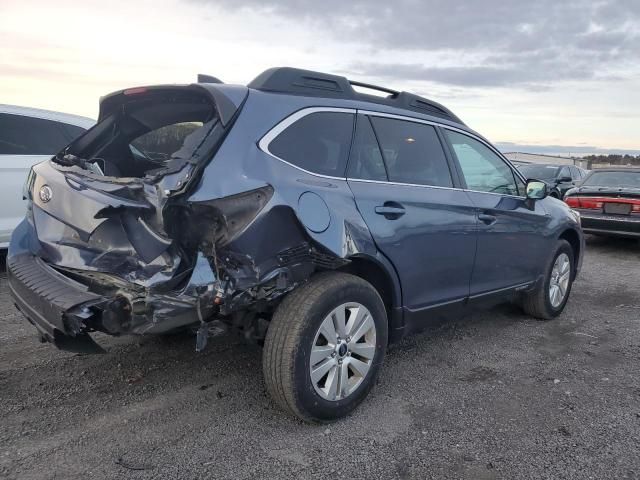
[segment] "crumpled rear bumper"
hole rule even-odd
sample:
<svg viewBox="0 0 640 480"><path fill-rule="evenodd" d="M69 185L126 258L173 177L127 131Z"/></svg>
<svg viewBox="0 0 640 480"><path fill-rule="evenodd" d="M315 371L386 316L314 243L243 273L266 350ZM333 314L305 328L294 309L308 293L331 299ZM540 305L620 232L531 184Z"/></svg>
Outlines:
<svg viewBox="0 0 640 480"><path fill-rule="evenodd" d="M121 294L103 296L89 290L87 286L64 275L33 254L25 252L17 255L9 255L7 260L8 282L14 304L37 329L42 341L49 341L62 350L84 353L100 353L105 351L89 336L91 332L100 331L110 335L131 334L157 334L197 325L203 316L210 317L213 307L211 290L198 295L194 290L197 286L191 281L183 291L164 294L148 292L141 297L128 299L124 290ZM201 269L196 269L195 275L210 283L210 280ZM198 305L201 299L204 305Z"/></svg>
<svg viewBox="0 0 640 480"><path fill-rule="evenodd" d="M29 254L23 254L7 258L8 285L15 305L37 329L43 341L54 343L59 348L69 351L91 353L103 351L84 330L83 321L92 315L91 307L104 302L103 298L89 291L85 286L65 277L46 265L39 258Z"/></svg>

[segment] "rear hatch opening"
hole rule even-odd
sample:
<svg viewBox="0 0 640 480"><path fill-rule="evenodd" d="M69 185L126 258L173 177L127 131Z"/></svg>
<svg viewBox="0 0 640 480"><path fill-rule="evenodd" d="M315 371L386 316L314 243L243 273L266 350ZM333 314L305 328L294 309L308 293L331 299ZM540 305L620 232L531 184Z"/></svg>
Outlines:
<svg viewBox="0 0 640 480"><path fill-rule="evenodd" d="M248 95L246 87L196 84L184 86L143 87L116 92L102 99L98 123L49 161L34 166L29 176L25 192L30 202L26 221L19 230L30 245L21 261L29 273L39 272L44 279L61 275L73 282L70 292L82 285L99 298L83 309L82 325L70 329L69 318L76 318L53 298L48 300L65 319L47 338L62 334L75 337L95 330L117 335L123 333L157 333L203 322L216 308L215 298L219 293L219 278L214 272L211 252L203 253L201 237L205 231L194 232L190 239L178 227L195 209L187 200L204 167L215 155ZM206 210L219 212L215 204ZM22 280L12 277L16 285ZM37 266L28 257L38 260Z"/></svg>
<svg viewBox="0 0 640 480"><path fill-rule="evenodd" d="M122 179L144 179L149 182L157 181L162 176L179 171L187 165L196 165L202 158L201 146L216 127L222 129L214 102L198 86L188 87L145 87L126 90L111 95L103 99L98 124L53 158L58 165L78 168L99 176Z"/></svg>

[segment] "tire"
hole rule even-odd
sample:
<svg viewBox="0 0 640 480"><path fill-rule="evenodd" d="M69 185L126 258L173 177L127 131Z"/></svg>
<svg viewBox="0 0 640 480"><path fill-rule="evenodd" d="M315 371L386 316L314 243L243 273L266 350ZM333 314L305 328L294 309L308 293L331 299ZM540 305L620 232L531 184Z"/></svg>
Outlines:
<svg viewBox="0 0 640 480"><path fill-rule="evenodd" d="M275 311L266 335L263 353L263 371L267 390L273 399L280 407L307 422L321 423L334 421L350 413L362 402L374 385L383 362L388 336L388 327L386 311L382 300L373 286L361 278L346 273L328 272L318 275L286 296ZM353 326L354 339L347 343L348 337L332 344L322 335L327 324L336 325L331 314L338 312L346 308L345 319L353 318L361 327ZM311 350L323 356L319 363L314 362L314 375L326 368L330 368L323 380L315 383L312 379ZM340 384L346 368L346 381L341 384L345 394L342 398L331 387ZM358 373L356 366L362 370L363 361L369 366L364 375ZM367 334L357 338L366 327ZM367 358L359 356L366 349Z"/></svg>
<svg viewBox="0 0 640 480"><path fill-rule="evenodd" d="M572 285L574 279L575 265L574 253L570 244L564 240L559 240L553 255L545 267L543 281L538 285L534 291L527 294L523 297L522 306L524 311L528 314L542 320L549 320L555 318L563 311L570 296ZM564 295L560 303L554 305L552 298L551 285L554 274L555 276L554 267L559 258L564 255L569 259L568 280Z"/></svg>

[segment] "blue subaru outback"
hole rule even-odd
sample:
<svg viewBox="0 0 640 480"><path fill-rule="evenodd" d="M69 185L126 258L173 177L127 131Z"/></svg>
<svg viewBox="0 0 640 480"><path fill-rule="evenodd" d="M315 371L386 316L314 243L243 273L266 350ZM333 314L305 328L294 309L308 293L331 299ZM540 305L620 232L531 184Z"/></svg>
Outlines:
<svg viewBox="0 0 640 480"><path fill-rule="evenodd" d="M307 421L330 421L348 414L364 399L376 381L388 344L439 320L462 315L467 310L507 301L517 301L529 315L551 320L563 311L582 261L584 245L579 216L560 201L547 197L546 183L526 179L484 138L472 130L443 105L415 95L351 81L339 76L291 68L271 68L246 86L226 85L213 78L193 85L140 87L117 92L101 98L99 122L53 158L32 168L24 188L29 213L13 234L7 260L10 288L15 304L42 337L62 349L83 352L103 351L90 334L161 334L191 328L196 334L196 349L203 349L213 326L223 324L264 345L263 368L267 390L281 407Z"/></svg>

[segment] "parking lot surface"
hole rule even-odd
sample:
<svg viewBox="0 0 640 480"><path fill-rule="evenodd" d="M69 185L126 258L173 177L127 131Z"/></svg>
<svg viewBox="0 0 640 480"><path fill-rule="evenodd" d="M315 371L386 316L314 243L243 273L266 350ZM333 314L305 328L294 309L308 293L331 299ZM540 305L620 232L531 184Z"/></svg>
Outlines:
<svg viewBox="0 0 640 480"><path fill-rule="evenodd" d="M109 352L103 355L83 356L58 351L50 345L38 343L34 330L12 307L3 273L0 280L0 478L30 479L121 478L141 479L256 478L332 478L605 479L640 478L640 242L589 238L584 267L564 315L551 322L538 322L511 305L479 313L408 339L390 349L378 386L353 415L329 426L305 425L281 412L266 396L261 371L261 350L229 334L213 338L204 353L194 352L194 339L187 336L163 338L96 338Z"/></svg>

